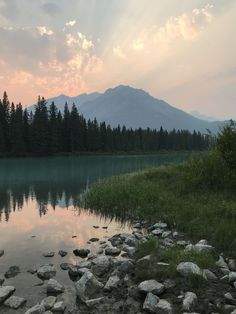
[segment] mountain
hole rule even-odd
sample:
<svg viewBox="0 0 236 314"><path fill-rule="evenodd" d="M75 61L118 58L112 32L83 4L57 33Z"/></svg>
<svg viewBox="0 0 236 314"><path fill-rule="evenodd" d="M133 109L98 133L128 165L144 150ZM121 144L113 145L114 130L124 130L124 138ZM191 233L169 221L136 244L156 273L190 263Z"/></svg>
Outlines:
<svg viewBox="0 0 236 314"><path fill-rule="evenodd" d="M122 127L124 125L128 128L145 128L158 129L162 126L165 130L180 129L186 129L192 131L194 130L204 132L208 129L212 132L216 133L223 122L216 121L211 122L199 119L179 109L178 109L164 101L153 97L142 89L138 89L121 85L107 90L102 94L97 93L89 94L83 94L76 97L59 96L48 100L48 105L53 100L58 107L64 106L66 100L71 107L73 101L77 106L80 113L83 114L86 119L94 119L95 116L99 123L103 121L115 128L119 123Z"/></svg>
<svg viewBox="0 0 236 314"><path fill-rule="evenodd" d="M208 116L196 110L192 111L191 110L190 114L195 117L199 119L213 122L214 121L219 121L223 119L219 119L212 117Z"/></svg>
<svg viewBox="0 0 236 314"><path fill-rule="evenodd" d="M48 99L47 100L48 107L53 101L56 104L57 108L63 112L66 101L70 110L74 102L78 107L85 102L94 100L101 95L100 93L96 92L88 94L84 93L74 97L70 97L65 95L59 95L59 96ZM34 110L34 108L35 104L27 108L29 111Z"/></svg>

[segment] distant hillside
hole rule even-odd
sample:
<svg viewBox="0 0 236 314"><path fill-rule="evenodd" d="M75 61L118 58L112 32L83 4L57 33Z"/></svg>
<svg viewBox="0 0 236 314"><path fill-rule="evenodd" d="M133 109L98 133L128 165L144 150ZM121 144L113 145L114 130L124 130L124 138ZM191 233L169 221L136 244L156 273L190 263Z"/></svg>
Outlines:
<svg viewBox="0 0 236 314"><path fill-rule="evenodd" d="M215 117L208 116L196 110L192 111L191 110L190 114L195 117L199 119L213 122L214 121L224 121L221 119L219 119Z"/></svg>
<svg viewBox="0 0 236 314"><path fill-rule="evenodd" d="M129 128L145 128L158 129L162 126L165 130L180 129L186 129L191 131L195 130L203 132L207 132L207 129L215 133L224 122L215 121L213 122L199 119L185 112L174 107L162 100L156 99L143 90L126 86L121 85L107 90L102 94L97 93L87 94L83 94L76 97L68 97L63 95L48 100L49 105L53 100L57 106L62 109L66 101L70 107L74 101L80 112L88 119L92 119L96 118L100 122L104 121L114 127L119 124L123 126L124 125Z"/></svg>

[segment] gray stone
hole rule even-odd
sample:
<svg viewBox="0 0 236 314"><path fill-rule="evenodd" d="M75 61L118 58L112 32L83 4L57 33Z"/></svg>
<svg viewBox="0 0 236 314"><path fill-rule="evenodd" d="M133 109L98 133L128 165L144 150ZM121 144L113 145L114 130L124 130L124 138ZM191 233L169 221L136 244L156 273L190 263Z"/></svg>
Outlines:
<svg viewBox="0 0 236 314"><path fill-rule="evenodd" d="M120 281L120 279L116 274L115 276L111 276L108 280L104 288L105 291L110 291L116 288L117 288L118 285Z"/></svg>
<svg viewBox="0 0 236 314"><path fill-rule="evenodd" d="M224 294L224 297L227 303L232 305L236 305L236 301L233 297L231 293L228 292Z"/></svg>
<svg viewBox="0 0 236 314"><path fill-rule="evenodd" d="M36 305L27 310L25 314L44 314L45 310L44 306L43 306L40 304L36 304Z"/></svg>
<svg viewBox="0 0 236 314"><path fill-rule="evenodd" d="M199 267L195 264L191 262L183 262L179 264L178 263L177 270L181 275L186 276L193 274L194 275L201 275L201 271Z"/></svg>
<svg viewBox="0 0 236 314"><path fill-rule="evenodd" d="M122 248L123 251L126 252L129 257L133 257L136 251L136 248L131 246L125 245L123 245Z"/></svg>
<svg viewBox="0 0 236 314"><path fill-rule="evenodd" d="M198 244L194 245L190 244L186 246L185 251L190 252L200 253L205 252L212 252L214 249L214 247L210 245Z"/></svg>
<svg viewBox="0 0 236 314"><path fill-rule="evenodd" d="M5 279L1 274L0 277L0 286L4 283Z"/></svg>
<svg viewBox="0 0 236 314"><path fill-rule="evenodd" d="M163 284L164 284L165 288L166 289L170 289L175 287L176 285L175 281L170 279L166 279Z"/></svg>
<svg viewBox="0 0 236 314"><path fill-rule="evenodd" d="M69 268L73 266L72 264L68 263L61 263L60 266L61 269L64 270L69 270Z"/></svg>
<svg viewBox="0 0 236 314"><path fill-rule="evenodd" d="M4 254L4 250L1 249L0 252L0 256L1 258Z"/></svg>
<svg viewBox="0 0 236 314"><path fill-rule="evenodd" d="M47 284L47 292L50 293L62 293L65 289L63 285L54 279L50 279Z"/></svg>
<svg viewBox="0 0 236 314"><path fill-rule="evenodd" d="M121 252L121 250L117 248L111 247L109 247L105 249L105 254L107 255L116 256L120 254Z"/></svg>
<svg viewBox="0 0 236 314"><path fill-rule="evenodd" d="M99 238L94 237L89 240L91 242L98 242L99 240Z"/></svg>
<svg viewBox="0 0 236 314"><path fill-rule="evenodd" d="M186 292L184 297L183 304L183 310L185 311L189 311L187 312L193 311L197 303L197 295L195 293L191 292Z"/></svg>
<svg viewBox="0 0 236 314"><path fill-rule="evenodd" d="M134 264L130 261L129 260L127 261L122 262L118 268L118 270L122 273L126 274L128 273L132 273L134 270Z"/></svg>
<svg viewBox="0 0 236 314"><path fill-rule="evenodd" d="M153 230L152 231L151 233L156 236L161 236L164 231L163 230L163 229L158 228Z"/></svg>
<svg viewBox="0 0 236 314"><path fill-rule="evenodd" d="M152 226L154 229L161 228L159 229L163 229L167 228L167 224L162 222L159 222L155 224Z"/></svg>
<svg viewBox="0 0 236 314"><path fill-rule="evenodd" d="M162 234L162 238L165 238L171 235L172 232L170 231L164 231Z"/></svg>
<svg viewBox="0 0 236 314"><path fill-rule="evenodd" d="M68 270L68 272L69 276L74 277L75 277L79 276L80 272L79 273L80 267L81 266L75 265L71 265Z"/></svg>
<svg viewBox="0 0 236 314"><path fill-rule="evenodd" d="M48 265L44 265L40 267L37 271L37 273L38 277L44 280L47 280L55 276L56 274L56 270L54 266L49 264Z"/></svg>
<svg viewBox="0 0 236 314"><path fill-rule="evenodd" d="M162 299L161 298L157 304L156 308L156 312L154 313L161 314L172 314L172 307L170 303L166 300Z"/></svg>
<svg viewBox="0 0 236 314"><path fill-rule="evenodd" d="M182 246L187 246L189 243L187 241L183 240L180 240L176 242L177 245Z"/></svg>
<svg viewBox="0 0 236 314"><path fill-rule="evenodd" d="M4 302L10 295L11 297L11 293L12 295L15 290L16 290L14 286L1 286L0 289L0 304Z"/></svg>
<svg viewBox="0 0 236 314"><path fill-rule="evenodd" d="M142 233L140 232L135 232L133 233L136 239L139 240L143 239L144 237Z"/></svg>
<svg viewBox="0 0 236 314"><path fill-rule="evenodd" d="M17 276L20 272L20 268L17 266L10 266L6 273L5 272L5 277L7 278L11 278Z"/></svg>
<svg viewBox="0 0 236 314"><path fill-rule="evenodd" d="M203 277L208 280L215 281L218 279L216 275L214 273L207 269L204 269L203 272Z"/></svg>
<svg viewBox="0 0 236 314"><path fill-rule="evenodd" d="M201 240L196 244L201 245L208 245L208 241L204 239Z"/></svg>
<svg viewBox="0 0 236 314"><path fill-rule="evenodd" d="M4 303L4 305L13 309L17 309L21 306L26 302L26 299L19 297L15 296L11 296L11 297L7 299Z"/></svg>
<svg viewBox="0 0 236 314"><path fill-rule="evenodd" d="M57 299L55 296L49 296L45 298L44 298L41 303L41 305L45 307L46 311L47 310L51 309L54 305Z"/></svg>
<svg viewBox="0 0 236 314"><path fill-rule="evenodd" d="M144 267L148 265L149 263L150 265L151 259L151 255L146 255L148 256L145 256L141 258L138 260L137 259L136 265L141 266L139 267Z"/></svg>
<svg viewBox="0 0 236 314"><path fill-rule="evenodd" d="M138 290L142 293L148 293L150 292L156 295L158 295L162 294L165 289L164 285L160 283L155 280L148 280L141 282L138 286Z"/></svg>
<svg viewBox="0 0 236 314"><path fill-rule="evenodd" d="M236 267L235 260L233 259L229 259L228 264L228 268L229 266L230 271L236 271Z"/></svg>
<svg viewBox="0 0 236 314"><path fill-rule="evenodd" d="M124 242L125 244L131 247L136 247L137 243L138 243L137 240L133 234L131 234L127 237L126 238Z"/></svg>
<svg viewBox="0 0 236 314"><path fill-rule="evenodd" d="M157 313L156 308L157 310L157 305L159 301L159 298L155 295L149 292L147 295L143 304L143 310L148 312L151 313Z"/></svg>
<svg viewBox="0 0 236 314"><path fill-rule="evenodd" d="M34 265L33 267L28 269L27 272L33 275L34 274L37 272L37 269Z"/></svg>
<svg viewBox="0 0 236 314"><path fill-rule="evenodd" d="M230 283L236 282L236 272L231 272L228 274L229 280Z"/></svg>
<svg viewBox="0 0 236 314"><path fill-rule="evenodd" d="M64 313L66 306L63 301L59 301L55 303L52 309L52 312L57 313Z"/></svg>
<svg viewBox="0 0 236 314"><path fill-rule="evenodd" d="M56 252L47 252L42 254L44 255L42 256L47 257L54 257L55 253Z"/></svg>
<svg viewBox="0 0 236 314"><path fill-rule="evenodd" d="M79 281L77 281L75 285L76 289L76 293L78 298L83 302L84 302L94 296L94 294L100 290L104 287L104 285L96 279L94 275L89 271L87 273L86 271Z"/></svg>
<svg viewBox="0 0 236 314"><path fill-rule="evenodd" d="M99 256L92 260L92 268L91 268L93 273L98 276L102 276L108 272L110 271L112 263L111 258L107 256Z"/></svg>
<svg viewBox="0 0 236 314"><path fill-rule="evenodd" d="M139 229L143 227L142 226L141 223L135 223L137 224L133 225L133 228Z"/></svg>
<svg viewBox="0 0 236 314"><path fill-rule="evenodd" d="M79 263L79 267L84 268L91 268L92 264L92 261L90 260L83 260Z"/></svg>
<svg viewBox="0 0 236 314"><path fill-rule="evenodd" d="M219 256L219 259L216 263L217 266L221 268L225 268L228 269L228 265L227 264L222 256Z"/></svg>

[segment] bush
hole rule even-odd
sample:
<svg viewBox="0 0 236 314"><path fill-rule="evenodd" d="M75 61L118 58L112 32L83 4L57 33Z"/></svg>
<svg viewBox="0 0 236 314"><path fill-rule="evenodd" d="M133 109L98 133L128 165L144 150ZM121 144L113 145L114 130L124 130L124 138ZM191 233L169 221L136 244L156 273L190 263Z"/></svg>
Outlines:
<svg viewBox="0 0 236 314"><path fill-rule="evenodd" d="M230 169L235 172L236 172L236 124L231 120L230 124L224 127L220 133L218 134L217 143L216 147L219 152L229 168Z"/></svg>

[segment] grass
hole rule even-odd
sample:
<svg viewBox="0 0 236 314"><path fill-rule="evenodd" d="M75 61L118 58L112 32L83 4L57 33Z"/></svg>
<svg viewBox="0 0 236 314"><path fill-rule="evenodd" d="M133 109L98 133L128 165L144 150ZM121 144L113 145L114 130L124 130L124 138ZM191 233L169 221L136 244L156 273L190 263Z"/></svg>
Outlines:
<svg viewBox="0 0 236 314"><path fill-rule="evenodd" d="M224 252L232 257L236 257L236 195L235 191L236 183L235 177L228 169L216 152L211 152L198 159L192 160L181 165L176 165L164 166L140 172L111 178L93 185L83 196L84 205L92 211L101 213L105 216L122 220L133 220L138 217L154 222L161 220L165 221L171 226L175 226L177 230L182 231L189 235L193 240L197 240L204 238L220 252Z"/></svg>

